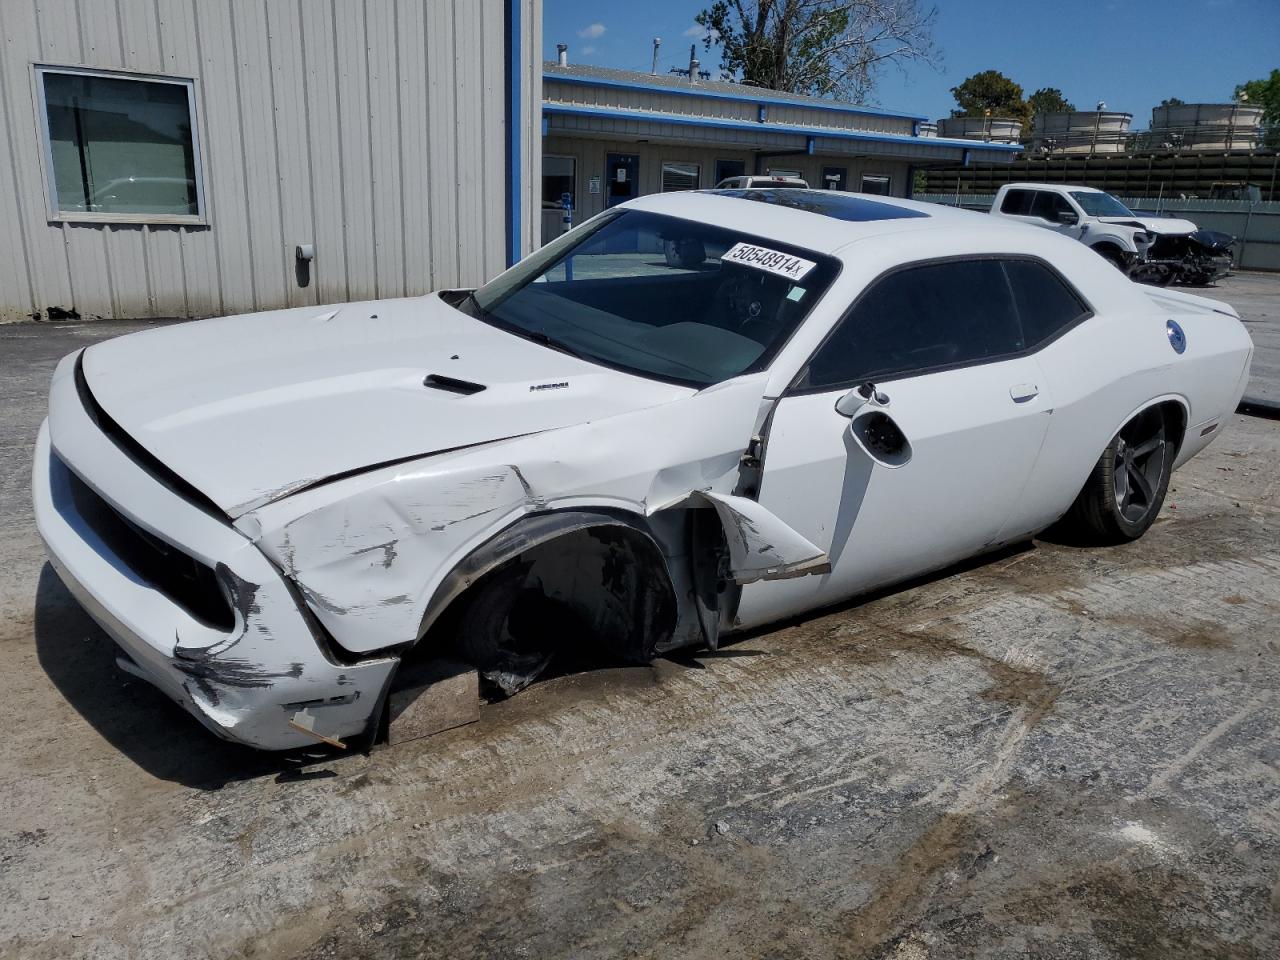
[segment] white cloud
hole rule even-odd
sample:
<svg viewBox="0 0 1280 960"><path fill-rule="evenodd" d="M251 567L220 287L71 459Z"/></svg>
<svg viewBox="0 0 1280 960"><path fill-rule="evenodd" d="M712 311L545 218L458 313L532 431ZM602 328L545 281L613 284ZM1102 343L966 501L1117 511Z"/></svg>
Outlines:
<svg viewBox="0 0 1280 960"><path fill-rule="evenodd" d="M707 28L700 25L694 24L684 31L682 36L688 38L694 38L701 39L709 34L713 43L719 42L720 37L718 32Z"/></svg>
<svg viewBox="0 0 1280 960"><path fill-rule="evenodd" d="M581 47L578 51L580 55L585 55L583 56L594 54L597 48L591 45Z"/></svg>
<svg viewBox="0 0 1280 960"><path fill-rule="evenodd" d="M598 39L606 32L606 28L604 24L596 22L578 31L578 37L586 39Z"/></svg>

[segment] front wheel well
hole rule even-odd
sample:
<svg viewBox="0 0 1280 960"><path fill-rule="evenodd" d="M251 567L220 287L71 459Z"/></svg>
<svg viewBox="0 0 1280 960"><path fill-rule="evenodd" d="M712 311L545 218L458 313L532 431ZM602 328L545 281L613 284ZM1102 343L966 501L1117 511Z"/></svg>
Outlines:
<svg viewBox="0 0 1280 960"><path fill-rule="evenodd" d="M603 517L595 524L590 517L560 518L561 531L519 550L507 549L451 598L419 643L420 655L457 657L472 664L510 694L533 680L554 655L568 654L598 661L646 663L677 626L677 598L665 557L656 540L637 521Z"/></svg>
<svg viewBox="0 0 1280 960"><path fill-rule="evenodd" d="M1122 265L1135 256L1134 251L1127 249L1119 243L1112 239L1107 239L1091 244L1089 248L1114 264Z"/></svg>

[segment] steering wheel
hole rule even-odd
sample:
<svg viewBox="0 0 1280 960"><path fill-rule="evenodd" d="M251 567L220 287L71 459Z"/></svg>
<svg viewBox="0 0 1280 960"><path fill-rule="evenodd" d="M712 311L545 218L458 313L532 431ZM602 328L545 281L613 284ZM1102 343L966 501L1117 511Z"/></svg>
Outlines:
<svg viewBox="0 0 1280 960"><path fill-rule="evenodd" d="M760 342L768 342L769 336L780 320L784 301L774 287L777 281L757 271L735 266L726 268L727 274L717 288L716 298L721 307L724 328ZM753 331L766 336L751 336Z"/></svg>

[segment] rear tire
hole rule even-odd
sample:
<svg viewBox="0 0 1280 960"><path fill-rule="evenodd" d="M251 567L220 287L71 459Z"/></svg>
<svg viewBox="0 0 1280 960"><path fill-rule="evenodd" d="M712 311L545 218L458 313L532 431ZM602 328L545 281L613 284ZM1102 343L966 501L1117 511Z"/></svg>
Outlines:
<svg viewBox="0 0 1280 960"><path fill-rule="evenodd" d="M1160 406L1143 411L1123 427L1103 452L1073 505L1061 522L1063 529L1083 541L1101 544L1119 544L1136 540L1142 536L1158 516L1167 492L1176 447L1172 424Z"/></svg>

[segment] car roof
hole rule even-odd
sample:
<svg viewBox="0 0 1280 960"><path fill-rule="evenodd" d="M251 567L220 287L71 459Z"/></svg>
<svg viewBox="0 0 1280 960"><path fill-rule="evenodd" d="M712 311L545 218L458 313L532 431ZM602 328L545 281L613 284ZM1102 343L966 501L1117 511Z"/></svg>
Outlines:
<svg viewBox="0 0 1280 960"><path fill-rule="evenodd" d="M1048 190L1069 192L1106 193L1099 189L1081 185L1019 182L1007 184L1004 189L1021 189Z"/></svg>
<svg viewBox="0 0 1280 960"><path fill-rule="evenodd" d="M834 191L754 189L750 190L687 191L648 195L628 202L615 209L635 209L722 226L749 234L772 237L820 253L832 254L852 242L876 236L943 228L958 228L1013 232L1014 244L1029 231L1046 232L1037 228L978 212L891 197Z"/></svg>

